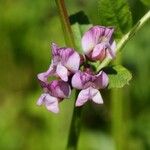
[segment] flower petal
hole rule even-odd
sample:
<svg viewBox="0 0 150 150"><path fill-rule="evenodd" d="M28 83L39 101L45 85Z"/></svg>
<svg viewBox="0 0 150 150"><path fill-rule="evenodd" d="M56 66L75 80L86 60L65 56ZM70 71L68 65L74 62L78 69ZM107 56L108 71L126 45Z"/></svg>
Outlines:
<svg viewBox="0 0 150 150"><path fill-rule="evenodd" d="M53 64L54 63L52 63L49 68L46 72L40 73L37 75L38 81L39 79L40 84L42 87L46 87L48 80L47 82L48 77L54 74L55 74L56 68Z"/></svg>
<svg viewBox="0 0 150 150"><path fill-rule="evenodd" d="M57 55L58 55L59 48L57 44L53 43L52 44L51 48L52 46L52 53L53 57Z"/></svg>
<svg viewBox="0 0 150 150"><path fill-rule="evenodd" d="M70 48L63 47L62 49L61 47L60 54L62 64L67 62L68 58L76 51L74 49Z"/></svg>
<svg viewBox="0 0 150 150"><path fill-rule="evenodd" d="M114 29L110 27L106 27L105 29L104 36L105 37L109 40L108 41L111 39L114 31Z"/></svg>
<svg viewBox="0 0 150 150"><path fill-rule="evenodd" d="M57 75L64 81L68 81L68 69L67 71L66 67L64 67L60 62L57 66L56 71Z"/></svg>
<svg viewBox="0 0 150 150"><path fill-rule="evenodd" d="M42 105L47 94L44 93L43 95L42 93L36 104L40 106L41 105Z"/></svg>
<svg viewBox="0 0 150 150"><path fill-rule="evenodd" d="M97 43L98 45L100 37L103 35L104 29L104 28L99 26L95 26L91 28L86 32L85 33L82 38L82 42L81 40L83 50L85 54L87 54L91 52L89 51L93 51L92 50Z"/></svg>
<svg viewBox="0 0 150 150"><path fill-rule="evenodd" d="M103 100L101 95L99 91L99 90L92 88L90 88L90 93L92 101L98 104L103 104Z"/></svg>
<svg viewBox="0 0 150 150"><path fill-rule="evenodd" d="M57 97L62 99L63 98L68 98L69 97L71 93L71 89L68 83L61 80L54 80L48 85L48 89L52 96Z"/></svg>
<svg viewBox="0 0 150 150"><path fill-rule="evenodd" d="M82 89L83 87L81 79L81 74L83 74L79 71L77 72L73 75L71 83L74 88L78 89Z"/></svg>
<svg viewBox="0 0 150 150"><path fill-rule="evenodd" d="M67 68L69 70L74 72L78 70L80 65L80 55L76 52L74 52L70 57L69 55L67 62L66 61L65 65Z"/></svg>
<svg viewBox="0 0 150 150"><path fill-rule="evenodd" d="M114 58L116 54L115 49L116 51L116 42L114 40L111 46L110 45L106 52L108 54L106 54L108 58L113 59Z"/></svg>
<svg viewBox="0 0 150 150"><path fill-rule="evenodd" d="M71 93L71 89L68 83L63 81L60 81L59 83L59 87L58 92L56 88L56 90L58 94L58 97L63 98L68 98L69 97Z"/></svg>
<svg viewBox="0 0 150 150"><path fill-rule="evenodd" d="M101 61L105 58L106 54L106 49L105 51L106 47L106 44L103 42L99 44L94 47L92 54L92 58L90 59L95 60L100 60Z"/></svg>
<svg viewBox="0 0 150 150"><path fill-rule="evenodd" d="M104 71L100 71L99 74L96 75L97 78L96 79L94 82L96 86L97 89L102 89L106 88L109 82L109 79L107 75Z"/></svg>
<svg viewBox="0 0 150 150"><path fill-rule="evenodd" d="M59 112L58 101L59 99L48 94L47 94L45 98L45 105L48 110L54 113L58 113Z"/></svg>
<svg viewBox="0 0 150 150"><path fill-rule="evenodd" d="M76 104L74 105L79 106L85 105L83 104L86 103L90 97L90 92L88 87L87 89L81 90L76 101Z"/></svg>

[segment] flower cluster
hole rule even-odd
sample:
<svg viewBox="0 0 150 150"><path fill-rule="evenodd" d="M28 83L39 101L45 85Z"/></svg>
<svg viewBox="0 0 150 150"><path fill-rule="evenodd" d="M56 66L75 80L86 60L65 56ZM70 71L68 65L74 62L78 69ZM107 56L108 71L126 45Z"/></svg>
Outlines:
<svg viewBox="0 0 150 150"><path fill-rule="evenodd" d="M115 54L115 49L116 47L115 42L112 37L114 30L113 28L108 28L101 26L94 26L87 31L83 36L81 41L84 54L82 55L78 53L73 48L63 47L58 47L56 44L52 43L52 59L51 64L49 68L46 72L41 73L37 76L40 84L43 90L43 95L42 93L36 105L40 105L44 104L48 110L55 113L59 113L59 108L58 104L64 99L69 98L71 93L71 89L74 88L80 90L80 91L75 104L77 106L81 106L85 104L89 99L96 103L100 104L104 103L100 93L99 89L103 89L107 87L109 80L107 74L103 71L98 72L100 73L95 74L89 66L88 68L83 64L87 58L88 61L103 61L107 57L114 58ZM50 82L48 80L49 76L54 76L58 79ZM80 66L83 66L82 69L81 71Z"/></svg>

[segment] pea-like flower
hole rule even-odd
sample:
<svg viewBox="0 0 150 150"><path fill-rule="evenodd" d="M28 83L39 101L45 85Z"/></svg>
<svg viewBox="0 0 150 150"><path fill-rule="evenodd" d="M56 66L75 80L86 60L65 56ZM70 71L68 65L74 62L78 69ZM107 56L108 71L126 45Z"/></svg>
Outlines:
<svg viewBox="0 0 150 150"><path fill-rule="evenodd" d="M41 106L40 105L44 104L48 110L54 113L58 113L59 111L59 105L58 107L59 102L60 102L65 98L69 98L71 91L71 89L68 83L61 80L53 80L53 81L49 83L42 81L40 83L43 88L44 92L43 95L42 93L39 99L38 98L37 105ZM38 79L41 80L41 79L42 78Z"/></svg>
<svg viewBox="0 0 150 150"><path fill-rule="evenodd" d="M70 48L64 48L66 47L61 48L56 45L57 44L52 43L52 61L50 66L48 70L47 71L40 74L38 75L43 77L46 82L48 77L53 75L59 77L64 81L68 81L68 77L71 73L75 73L79 68L81 61L82 61L81 58L80 54L77 53L74 49Z"/></svg>
<svg viewBox="0 0 150 150"><path fill-rule="evenodd" d="M94 61L101 61L107 57L111 58L111 59L115 57L115 54L116 44L112 37L114 30L115 29L111 28L100 26L93 26L95 27L91 27L87 32L86 31L82 38L82 42L81 40L83 50L88 59Z"/></svg>
<svg viewBox="0 0 150 150"><path fill-rule="evenodd" d="M99 74L95 75L92 73L88 71L89 72L83 72L79 71L75 73L72 78L72 86L77 89L81 90L77 98L75 106L81 106L89 100L91 100L96 103L101 104L103 103L103 100L101 95L99 89L101 89L105 88L108 84L108 77L106 73L102 71L99 72Z"/></svg>

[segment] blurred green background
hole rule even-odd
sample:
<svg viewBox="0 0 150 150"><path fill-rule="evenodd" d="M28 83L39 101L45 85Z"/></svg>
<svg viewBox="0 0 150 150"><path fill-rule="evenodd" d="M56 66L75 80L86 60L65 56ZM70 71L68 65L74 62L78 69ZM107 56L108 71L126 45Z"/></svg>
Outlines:
<svg viewBox="0 0 150 150"><path fill-rule="evenodd" d="M44 71L48 68L50 61L50 43L55 42L61 46L65 45L60 22L54 0L49 0L45 1L39 0L1 0L0 3L0 150L63 150L66 146L70 122L72 113L73 101L71 100L65 100L60 104L61 112L57 115L50 113L43 107L36 106L36 102L42 91L37 81L36 74ZM149 79L150 73L150 22L148 22L126 46L123 51L122 55L123 59L123 64L133 73L133 80L123 89L124 93L123 101L122 103L124 118L122 118L125 128L127 149L136 150L150 150L150 83ZM85 106L83 113L81 135L79 141L79 150L115 150L114 137L113 139L112 132L111 103L109 97L111 91L104 91L103 95L105 102L101 107L90 103ZM86 13L93 24L97 24L97 4L96 0L66 0L66 4L69 14L72 14L81 10L82 10ZM149 7L143 4L148 4L149 0L130 0L129 2L133 17L133 23L136 23L139 18L147 11Z"/></svg>

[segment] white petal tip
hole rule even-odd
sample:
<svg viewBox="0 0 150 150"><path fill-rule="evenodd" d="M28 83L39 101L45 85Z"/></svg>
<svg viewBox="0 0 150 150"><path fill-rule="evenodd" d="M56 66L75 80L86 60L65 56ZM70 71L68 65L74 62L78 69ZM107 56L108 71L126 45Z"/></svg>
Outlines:
<svg viewBox="0 0 150 150"><path fill-rule="evenodd" d="M64 78L60 78L64 81L67 82L68 81L68 77Z"/></svg>
<svg viewBox="0 0 150 150"><path fill-rule="evenodd" d="M48 108L46 109L50 112L56 113L55 114L59 113L59 109L54 109L50 108L49 110Z"/></svg>
<svg viewBox="0 0 150 150"><path fill-rule="evenodd" d="M60 113L59 112L59 110L53 110L55 111L50 111L56 114Z"/></svg>
<svg viewBox="0 0 150 150"><path fill-rule="evenodd" d="M80 107L84 105L83 104L77 101L76 101L75 105L76 107Z"/></svg>
<svg viewBox="0 0 150 150"><path fill-rule="evenodd" d="M98 101L100 102L94 102L97 104L104 104L104 102L102 101Z"/></svg>

